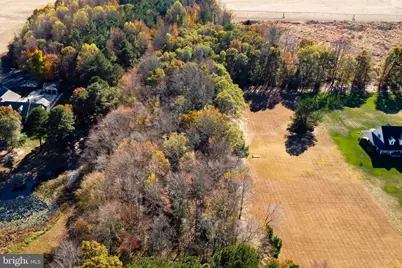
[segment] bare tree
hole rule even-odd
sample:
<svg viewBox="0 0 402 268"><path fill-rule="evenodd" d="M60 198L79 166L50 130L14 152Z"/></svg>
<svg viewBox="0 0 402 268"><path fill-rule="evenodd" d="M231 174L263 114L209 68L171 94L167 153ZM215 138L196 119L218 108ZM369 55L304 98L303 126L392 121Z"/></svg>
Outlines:
<svg viewBox="0 0 402 268"><path fill-rule="evenodd" d="M237 239L239 242L252 244L257 245L259 244L264 234L264 230L259 222L256 218L247 218L249 219L244 219L237 222Z"/></svg>
<svg viewBox="0 0 402 268"><path fill-rule="evenodd" d="M184 95L188 102L188 110L194 110L203 108L206 104L211 104L215 96L215 90L214 86L212 82L195 63L187 63L182 70L175 72L170 79L168 87L168 91L171 96L175 96Z"/></svg>
<svg viewBox="0 0 402 268"><path fill-rule="evenodd" d="M281 44L284 52L289 52L294 56L296 56L296 49L299 42L296 36L293 35L288 32L286 32L281 36L280 41Z"/></svg>
<svg viewBox="0 0 402 268"><path fill-rule="evenodd" d="M191 209L190 192L190 187L187 182L184 174L175 174L168 178L168 188L169 206L164 209L171 214L172 218L171 225L175 231L179 254L185 250L188 245L190 241L190 229L191 223L190 219L191 215L190 207Z"/></svg>
<svg viewBox="0 0 402 268"><path fill-rule="evenodd" d="M57 248L54 254L53 260L48 267L53 268L73 268L79 265L81 260L80 257L80 249L78 245L73 242L69 240L66 240L61 243Z"/></svg>
<svg viewBox="0 0 402 268"><path fill-rule="evenodd" d="M169 29L168 25L161 25L158 29L152 42L153 48L157 50L161 49L165 45L167 41L167 37L166 36L169 31Z"/></svg>
<svg viewBox="0 0 402 268"><path fill-rule="evenodd" d="M331 78L331 87L336 79L336 75L338 72L339 67L341 59L344 57L345 53L349 51L351 47L351 43L349 39L345 37L341 37L335 41L331 44L334 50L335 61L335 65L332 71Z"/></svg>
<svg viewBox="0 0 402 268"><path fill-rule="evenodd" d="M267 204L265 208L266 215L264 220L265 224L267 224L272 225L279 224L279 220L281 215L281 208L280 204Z"/></svg>
<svg viewBox="0 0 402 268"><path fill-rule="evenodd" d="M156 218L150 229L148 241L148 252L152 255L163 253L164 251L167 252L171 247L172 238L174 237L174 230L170 226L166 217L163 214Z"/></svg>
<svg viewBox="0 0 402 268"><path fill-rule="evenodd" d="M281 35L280 30L276 25L270 25L270 26L267 30L264 35L265 40L266 39L270 46L274 46L277 45Z"/></svg>
<svg viewBox="0 0 402 268"><path fill-rule="evenodd" d="M122 107L110 113L96 126L91 131L89 137L86 143L86 149L83 156L84 161L91 164L97 170L103 169L107 164L109 157L125 138L131 138L135 132L139 132L148 126L136 124L137 118L141 118L145 123L148 116L148 112L142 104L136 103L132 108ZM141 135L137 135L137 139L141 139Z"/></svg>
<svg viewBox="0 0 402 268"><path fill-rule="evenodd" d="M143 82L145 81L148 76L150 72L152 72L156 69L162 66L161 65L159 58L156 55L152 54L153 55L143 58L139 64L138 70Z"/></svg>
<svg viewBox="0 0 402 268"><path fill-rule="evenodd" d="M96 240L101 241L108 249L110 253L114 247L117 243L115 242L117 241L119 228L121 224L121 203L117 201L109 201L104 204L100 206L97 212L97 220L98 224L97 224L95 229L92 234L96 237Z"/></svg>

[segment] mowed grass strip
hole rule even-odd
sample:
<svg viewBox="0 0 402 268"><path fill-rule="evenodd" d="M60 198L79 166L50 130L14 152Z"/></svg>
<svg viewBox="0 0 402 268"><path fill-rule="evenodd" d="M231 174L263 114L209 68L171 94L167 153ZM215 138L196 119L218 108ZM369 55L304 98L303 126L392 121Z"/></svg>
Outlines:
<svg viewBox="0 0 402 268"><path fill-rule="evenodd" d="M328 131L335 142L344 155L347 162L361 169L368 175L381 182L383 186L384 191L398 199L398 202L402 208L402 175L400 171L402 170L402 159L393 159L386 156L377 158L372 160L363 148L359 144L358 139L361 134L361 130L376 128L388 124L402 126L402 117L401 113L397 114L387 114L376 109L377 94L372 94L360 108L350 108L346 107L341 110L337 110L326 113L323 117L323 124Z"/></svg>

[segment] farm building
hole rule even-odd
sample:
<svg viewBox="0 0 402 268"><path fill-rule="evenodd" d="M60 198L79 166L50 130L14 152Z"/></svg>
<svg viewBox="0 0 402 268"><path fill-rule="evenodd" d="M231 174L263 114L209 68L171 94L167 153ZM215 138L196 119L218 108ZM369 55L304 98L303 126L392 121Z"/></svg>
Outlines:
<svg viewBox="0 0 402 268"><path fill-rule="evenodd" d="M375 129L366 130L362 131L363 136L359 139L367 140L370 144L376 148L376 152L380 154L384 154L389 155L395 157L401 157L402 153L402 126L393 126L389 125L379 127Z"/></svg>

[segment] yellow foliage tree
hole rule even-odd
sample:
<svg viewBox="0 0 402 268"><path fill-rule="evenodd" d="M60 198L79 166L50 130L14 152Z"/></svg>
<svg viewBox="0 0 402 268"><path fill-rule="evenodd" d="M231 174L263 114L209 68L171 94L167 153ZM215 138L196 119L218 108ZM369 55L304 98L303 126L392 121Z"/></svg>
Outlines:
<svg viewBox="0 0 402 268"><path fill-rule="evenodd" d="M83 241L81 245L82 255L84 259L83 264L78 268L119 268L123 267L122 263L117 256L109 256L107 248L103 245L95 241Z"/></svg>

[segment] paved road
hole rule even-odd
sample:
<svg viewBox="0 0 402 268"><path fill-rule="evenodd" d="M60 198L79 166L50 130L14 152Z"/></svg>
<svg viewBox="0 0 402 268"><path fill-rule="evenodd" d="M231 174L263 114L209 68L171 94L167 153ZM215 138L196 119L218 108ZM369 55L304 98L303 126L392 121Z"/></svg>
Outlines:
<svg viewBox="0 0 402 268"><path fill-rule="evenodd" d="M3 53L7 51L7 46L9 42L15 34L19 32L26 20L32 13L34 9L42 7L54 0L0 0L0 53Z"/></svg>

